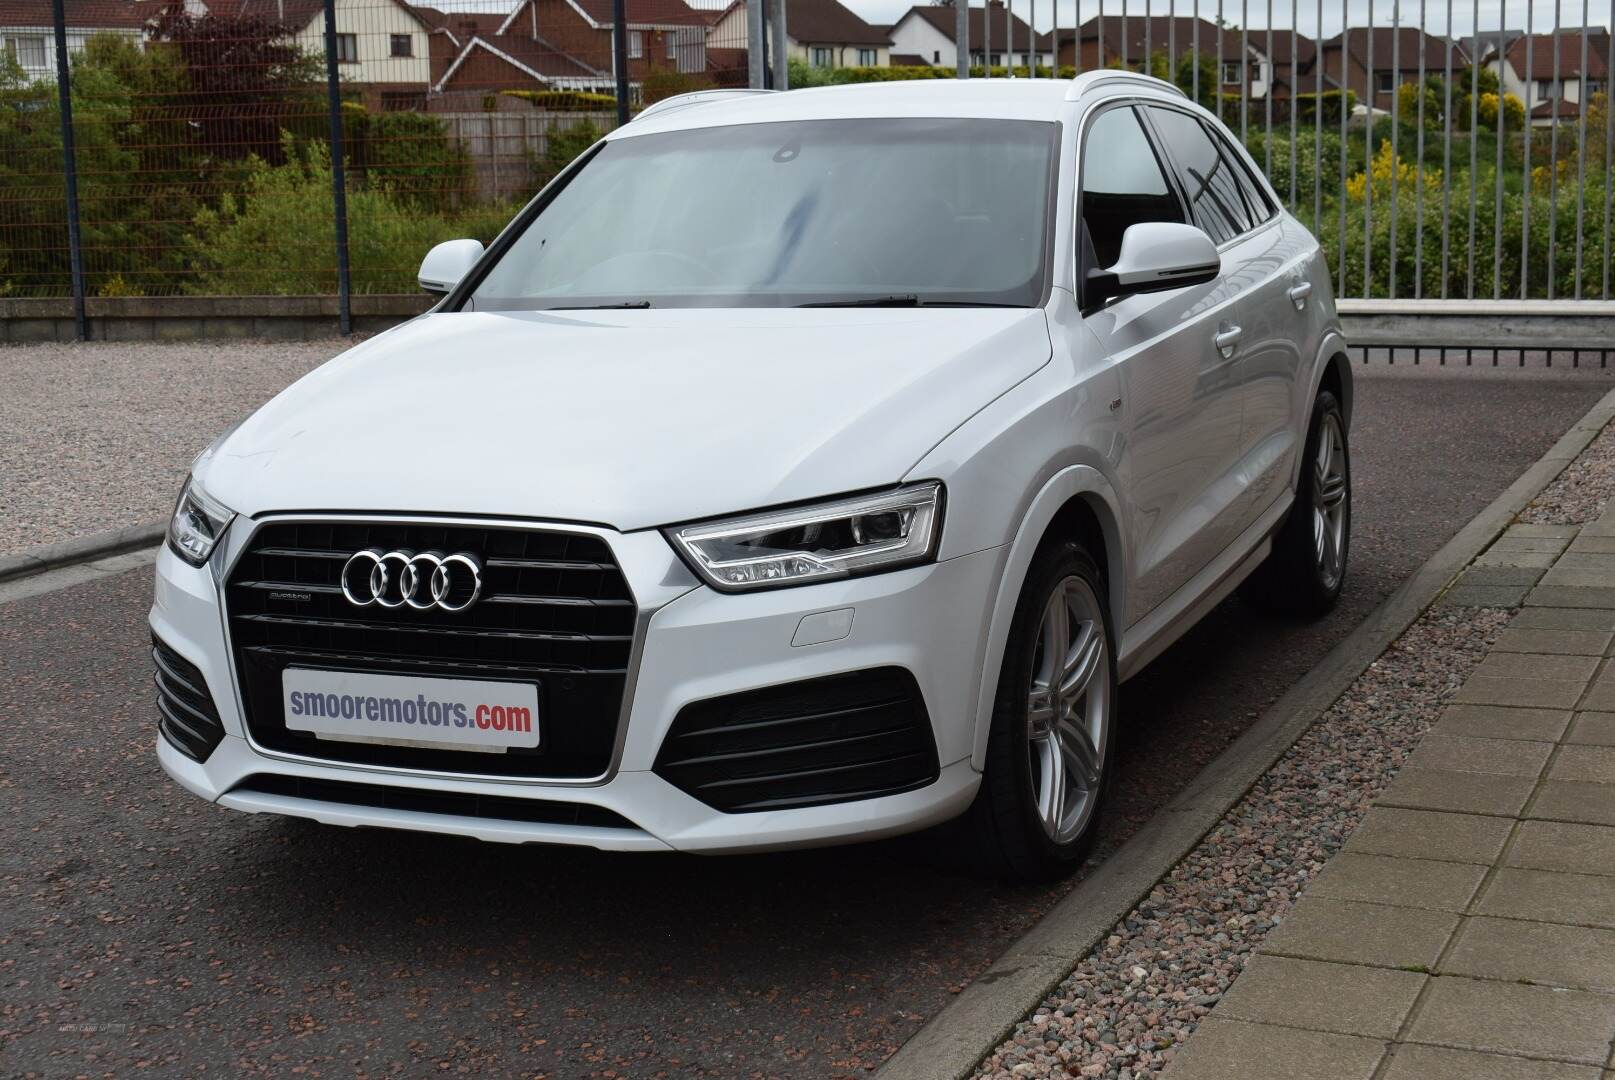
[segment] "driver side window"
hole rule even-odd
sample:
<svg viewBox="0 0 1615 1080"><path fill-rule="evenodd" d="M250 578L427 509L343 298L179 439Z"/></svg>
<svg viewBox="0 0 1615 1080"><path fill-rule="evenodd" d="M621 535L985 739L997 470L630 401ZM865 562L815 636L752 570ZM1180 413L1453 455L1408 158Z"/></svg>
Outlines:
<svg viewBox="0 0 1615 1080"><path fill-rule="evenodd" d="M1088 128L1084 144L1080 177L1082 222L1090 248L1091 267L1103 268L1112 265L1119 255L1122 237L1128 226L1143 222L1181 222L1185 220L1179 200L1173 192L1134 107L1120 105L1103 112Z"/></svg>

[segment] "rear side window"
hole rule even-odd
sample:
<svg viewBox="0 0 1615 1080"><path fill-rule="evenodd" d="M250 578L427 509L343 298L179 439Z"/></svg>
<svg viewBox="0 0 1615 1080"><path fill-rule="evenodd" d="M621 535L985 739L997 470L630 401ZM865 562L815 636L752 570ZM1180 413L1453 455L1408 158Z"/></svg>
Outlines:
<svg viewBox="0 0 1615 1080"><path fill-rule="evenodd" d="M1251 213L1253 225L1262 223L1271 218L1276 208L1267 195L1263 186L1259 183L1229 140L1210 125L1211 129L1222 155L1229 163L1240 183L1241 189Z"/></svg>
<svg viewBox="0 0 1615 1080"><path fill-rule="evenodd" d="M1180 110L1150 106L1150 115L1171 155L1176 173L1189 203L1195 224L1209 235L1215 244L1227 242L1266 218L1249 204L1245 186L1251 183L1237 163L1220 151L1199 119Z"/></svg>
<svg viewBox="0 0 1615 1080"><path fill-rule="evenodd" d="M1108 267L1118 259L1123 232L1132 224L1144 222L1184 222L1183 211L1133 107L1115 107L1100 114L1089 127L1084 146L1080 180L1083 224L1092 247L1095 266Z"/></svg>

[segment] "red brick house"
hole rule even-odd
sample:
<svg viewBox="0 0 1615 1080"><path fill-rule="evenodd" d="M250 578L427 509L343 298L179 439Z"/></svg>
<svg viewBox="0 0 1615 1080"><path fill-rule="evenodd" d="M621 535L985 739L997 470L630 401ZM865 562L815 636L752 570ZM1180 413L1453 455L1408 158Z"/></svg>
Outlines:
<svg viewBox="0 0 1615 1080"><path fill-rule="evenodd" d="M609 74L614 73L612 0L525 0L504 19L498 30L499 38L527 37L563 54L587 68ZM655 72L704 73L707 67L706 50L707 20L681 0L626 0L628 75L636 83Z"/></svg>

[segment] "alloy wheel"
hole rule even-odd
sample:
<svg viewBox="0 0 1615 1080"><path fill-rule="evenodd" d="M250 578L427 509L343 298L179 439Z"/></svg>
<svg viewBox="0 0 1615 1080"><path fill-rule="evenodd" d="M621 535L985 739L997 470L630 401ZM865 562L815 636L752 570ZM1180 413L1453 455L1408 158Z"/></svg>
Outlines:
<svg viewBox="0 0 1615 1080"><path fill-rule="evenodd" d="M1066 843L1081 835L1096 810L1108 738L1111 679L1104 624L1097 598L1086 580L1072 574L1059 582L1045 606L1036 643L1027 709L1027 742L1037 815L1046 835L1055 843Z"/></svg>
<svg viewBox="0 0 1615 1080"><path fill-rule="evenodd" d="M1343 571L1348 489L1345 443L1339 416L1327 411L1322 417L1314 466L1312 497L1314 548L1319 573L1326 589L1334 589Z"/></svg>

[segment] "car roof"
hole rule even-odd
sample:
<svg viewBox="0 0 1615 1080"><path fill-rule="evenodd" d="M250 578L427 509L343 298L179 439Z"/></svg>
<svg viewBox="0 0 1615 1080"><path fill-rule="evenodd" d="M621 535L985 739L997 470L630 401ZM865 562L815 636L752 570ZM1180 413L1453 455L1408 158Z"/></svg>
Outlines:
<svg viewBox="0 0 1615 1080"><path fill-rule="evenodd" d="M902 80L800 89L785 93L720 91L707 94L690 94L651 109L606 138L631 137L649 133L727 125L820 119L945 117L1053 121L1061 118L1073 102L1120 94L1182 98L1181 92L1167 82L1131 73L1105 70L1087 73L1074 79L950 79Z"/></svg>

